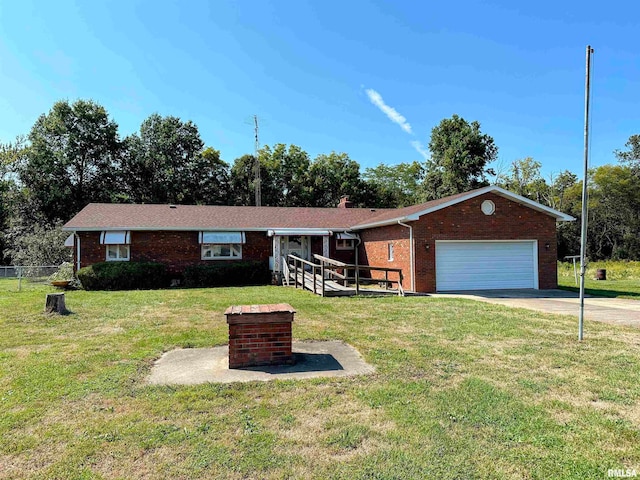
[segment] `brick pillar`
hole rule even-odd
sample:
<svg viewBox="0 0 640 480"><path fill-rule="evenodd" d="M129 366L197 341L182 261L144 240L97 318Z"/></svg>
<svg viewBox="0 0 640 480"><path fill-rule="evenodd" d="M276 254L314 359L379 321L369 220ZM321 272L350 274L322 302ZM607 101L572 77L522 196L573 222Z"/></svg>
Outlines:
<svg viewBox="0 0 640 480"><path fill-rule="evenodd" d="M292 326L295 310L288 304L271 304L269 305L253 305L231 306L225 312L229 329L229 368L237 368L262 365L281 365L294 363L294 357L292 353Z"/></svg>

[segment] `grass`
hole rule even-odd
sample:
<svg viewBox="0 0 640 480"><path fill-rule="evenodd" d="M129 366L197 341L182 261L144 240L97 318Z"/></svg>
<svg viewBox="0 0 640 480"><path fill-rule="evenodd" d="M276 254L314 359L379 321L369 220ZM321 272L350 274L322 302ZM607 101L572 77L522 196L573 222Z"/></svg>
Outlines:
<svg viewBox="0 0 640 480"><path fill-rule="evenodd" d="M585 280L585 291L587 294L606 297L621 298L640 299L640 262L606 261L608 262L596 262L588 264ZM558 281L560 288L572 291L577 291L580 289L576 285L572 263L565 263L563 262L558 264ZM595 279L597 269L607 269L607 281L595 280ZM577 267L579 275L579 262Z"/></svg>
<svg viewBox="0 0 640 480"><path fill-rule="evenodd" d="M589 326L589 338L581 344L575 340L575 319L457 299L435 299L426 297L344 298L323 299L298 290L276 287L118 292L67 292L66 304L73 313L67 316L43 316L45 286L27 284L19 294L13 281L0 281L0 458L0 478L68 479L191 478L301 478L396 479L419 478L550 478L603 479L610 468L640 468L640 330L595 323ZM289 302L298 310L294 326L295 339L342 340L356 347L378 371L370 376L242 384L177 387L145 386L144 381L154 360L165 351L180 347L202 347L227 343L227 328L222 311L231 304Z"/></svg>

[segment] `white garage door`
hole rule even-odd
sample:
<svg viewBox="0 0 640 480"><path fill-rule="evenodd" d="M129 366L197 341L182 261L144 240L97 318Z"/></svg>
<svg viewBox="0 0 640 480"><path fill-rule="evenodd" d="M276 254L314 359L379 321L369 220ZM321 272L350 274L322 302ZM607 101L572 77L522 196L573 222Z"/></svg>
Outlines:
<svg viewBox="0 0 640 480"><path fill-rule="evenodd" d="M535 241L501 242L459 242L437 241L436 246L436 287L438 291L537 288L537 254Z"/></svg>

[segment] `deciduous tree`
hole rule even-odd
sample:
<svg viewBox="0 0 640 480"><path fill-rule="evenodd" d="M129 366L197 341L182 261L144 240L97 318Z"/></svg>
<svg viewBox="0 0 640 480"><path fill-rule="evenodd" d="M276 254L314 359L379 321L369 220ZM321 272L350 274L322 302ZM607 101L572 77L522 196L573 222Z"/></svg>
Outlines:
<svg viewBox="0 0 640 480"><path fill-rule="evenodd" d="M436 199L445 196L459 193L487 185L486 176L488 172L486 168L487 164L496 159L498 150L492 137L481 132L479 123L475 121L470 123L457 115L453 115L451 119L444 119L432 131L429 147L431 154L431 158L426 165L426 175L423 184L423 194L427 200Z"/></svg>
<svg viewBox="0 0 640 480"><path fill-rule="evenodd" d="M369 202L366 185L360 176L360 166L345 153L319 154L312 163L309 172L310 206L319 207L335 207L339 202L341 197L347 195L356 206L366 207Z"/></svg>
<svg viewBox="0 0 640 480"><path fill-rule="evenodd" d="M115 174L119 161L121 150L117 124L111 119L104 107L90 100L78 100L72 103L65 101L56 102L50 112L39 117L28 135L29 145L25 148L18 166L18 171L21 184L28 189L29 195L36 201L46 220L52 223L58 220L67 220L90 202L107 202L112 199L116 185Z"/></svg>
<svg viewBox="0 0 640 480"><path fill-rule="evenodd" d="M137 203L183 203L187 204L216 203L225 203L228 195L228 166L219 158L219 152L211 148L205 149L197 127L194 123L171 116L163 117L158 114L153 114L142 123L139 133L126 137L126 153L123 159L121 177L128 200Z"/></svg>
<svg viewBox="0 0 640 480"><path fill-rule="evenodd" d="M369 186L374 196L371 202L366 206L381 208L396 208L411 205L419 202L420 186L423 180L424 172L423 166L418 162L414 162L408 163L402 163L395 165L390 165L380 164L373 168L367 168L364 173L363 177Z"/></svg>

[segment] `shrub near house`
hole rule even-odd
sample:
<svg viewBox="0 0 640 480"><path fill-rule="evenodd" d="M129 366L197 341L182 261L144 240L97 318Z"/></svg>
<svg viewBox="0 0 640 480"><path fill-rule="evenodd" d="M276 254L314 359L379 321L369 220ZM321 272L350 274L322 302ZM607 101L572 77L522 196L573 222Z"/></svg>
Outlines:
<svg viewBox="0 0 640 480"><path fill-rule="evenodd" d="M271 274L267 262L254 261L250 262L244 262L221 265L199 265L187 267L184 273L184 278L185 286L190 287L208 287L231 286L265 285L270 283L271 279Z"/></svg>
<svg viewBox="0 0 640 480"><path fill-rule="evenodd" d="M85 290L121 290L144 289L156 289L168 287L170 278L165 265L159 263L125 262L101 262L81 269L76 273ZM209 287L230 286L263 285L270 283L271 277L267 262L243 262L223 265L201 265L188 267L184 273L184 284L188 287Z"/></svg>
<svg viewBox="0 0 640 480"><path fill-rule="evenodd" d="M129 263L117 262L100 262L87 267L81 268L77 273L78 278L86 290L120 290L143 289L156 289L163 288L168 286L168 279L165 265L158 263L151 263L133 262Z"/></svg>

